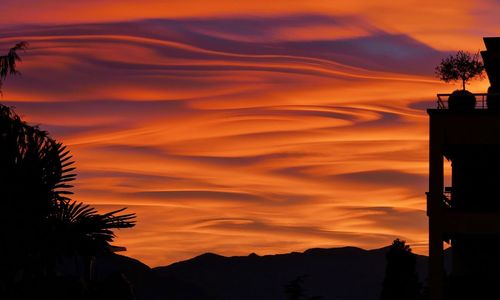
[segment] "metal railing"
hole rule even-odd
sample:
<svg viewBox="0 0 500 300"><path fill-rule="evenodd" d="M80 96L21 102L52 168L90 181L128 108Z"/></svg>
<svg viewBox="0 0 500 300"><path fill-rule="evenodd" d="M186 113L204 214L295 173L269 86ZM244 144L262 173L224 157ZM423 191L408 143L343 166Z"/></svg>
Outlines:
<svg viewBox="0 0 500 300"><path fill-rule="evenodd" d="M492 96L496 98L498 97L500 102L500 93L473 93L470 95L475 95L476 99L475 109L487 109L487 98ZM437 94L437 109L448 109L448 100L451 95L452 97L452 94L445 94L439 93L441 94Z"/></svg>

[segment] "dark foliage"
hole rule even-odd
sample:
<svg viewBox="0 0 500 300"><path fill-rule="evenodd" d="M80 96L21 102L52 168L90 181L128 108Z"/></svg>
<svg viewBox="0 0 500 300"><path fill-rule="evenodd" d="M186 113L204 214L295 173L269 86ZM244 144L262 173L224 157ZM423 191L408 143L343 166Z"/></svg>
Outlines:
<svg viewBox="0 0 500 300"><path fill-rule="evenodd" d="M416 256L412 252L410 246L406 245L405 241L396 239L391 246L387 254L387 264L385 277L381 294L381 300L414 300L419 299L421 286L418 279L418 275L416 271Z"/></svg>

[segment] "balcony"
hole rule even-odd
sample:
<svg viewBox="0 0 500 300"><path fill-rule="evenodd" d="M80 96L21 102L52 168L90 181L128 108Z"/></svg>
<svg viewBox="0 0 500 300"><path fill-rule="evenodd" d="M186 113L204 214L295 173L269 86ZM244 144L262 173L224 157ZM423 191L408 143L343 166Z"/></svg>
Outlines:
<svg viewBox="0 0 500 300"><path fill-rule="evenodd" d="M483 110L488 109L487 101L488 97L493 98L495 98L495 101L498 101L500 106L500 93L474 93L471 95L474 95L476 99L475 109L478 110ZM452 94L437 94L437 109L444 110L445 110L449 109L448 104L448 100L451 95L452 97ZM498 110L497 106L494 110Z"/></svg>

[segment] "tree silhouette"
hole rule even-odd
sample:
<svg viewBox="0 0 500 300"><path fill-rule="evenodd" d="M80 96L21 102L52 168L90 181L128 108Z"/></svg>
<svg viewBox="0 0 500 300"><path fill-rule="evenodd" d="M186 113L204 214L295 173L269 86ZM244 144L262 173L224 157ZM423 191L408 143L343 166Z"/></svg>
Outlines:
<svg viewBox="0 0 500 300"><path fill-rule="evenodd" d="M484 64L480 61L478 53L474 54L464 51L458 51L455 55L451 55L448 57L443 59L440 64L436 67L435 71L437 76L438 77L445 82L455 81L462 80L462 90L466 90L465 86L467 82L474 78L482 76L484 69Z"/></svg>
<svg viewBox="0 0 500 300"><path fill-rule="evenodd" d="M307 276L299 276L289 282L285 285L285 290L286 300L303 300L301 299L310 300L319 300L322 298L317 296L311 297L306 297L304 293L303 283L304 279Z"/></svg>
<svg viewBox="0 0 500 300"><path fill-rule="evenodd" d="M65 273L57 268L62 260L70 258L83 261L86 269L83 280L89 282L92 274L91 269L92 257L112 253L111 243L114 237L113 229L134 227L135 214L120 214L124 208L100 215L96 209L70 199L72 187L71 183L75 178L72 156L65 146L51 138L47 132L26 123L9 107L0 104L0 205L2 213L0 220L0 299L31 299L49 296L42 291L48 291L52 299L59 287L56 282L65 282L65 287L75 283L61 277ZM19 43L5 56L0 57L0 79L4 79L7 75L17 73L15 62L20 60L16 53L17 49L26 49L27 43ZM63 299L78 299L77 295L65 295ZM76 282L77 289L89 284L83 284Z"/></svg>
<svg viewBox="0 0 500 300"><path fill-rule="evenodd" d="M414 300L419 298L421 286L418 279L418 275L416 271L416 257L413 253L409 245L404 241L396 239L391 246L386 256L387 262L385 277L381 294L381 300Z"/></svg>

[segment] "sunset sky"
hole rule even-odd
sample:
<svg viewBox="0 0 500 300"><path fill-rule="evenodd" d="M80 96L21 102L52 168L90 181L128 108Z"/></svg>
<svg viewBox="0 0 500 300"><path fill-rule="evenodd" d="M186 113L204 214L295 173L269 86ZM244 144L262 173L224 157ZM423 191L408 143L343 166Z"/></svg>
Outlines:
<svg viewBox="0 0 500 300"><path fill-rule="evenodd" d="M0 55L20 40L29 41L30 49L22 54L21 76L6 79L0 103L15 106L17 113L33 124L37 124L70 147L77 165L76 200L96 205L102 211L126 206L139 217L136 228L118 231L117 245L127 246L127 254L155 267L209 252L226 255L269 254L303 250L314 247L358 246L367 249L386 246L396 237L405 238L417 253L427 254L427 225L424 194L427 190L427 108L435 106L435 93L454 91L460 84L444 84L434 78L434 68L444 56L458 50L478 51L483 48L482 36L500 36L499 0L404 1L180 0L157 1L105 0L2 0L0 15ZM485 80L468 86L471 91L484 93L489 83Z"/></svg>

